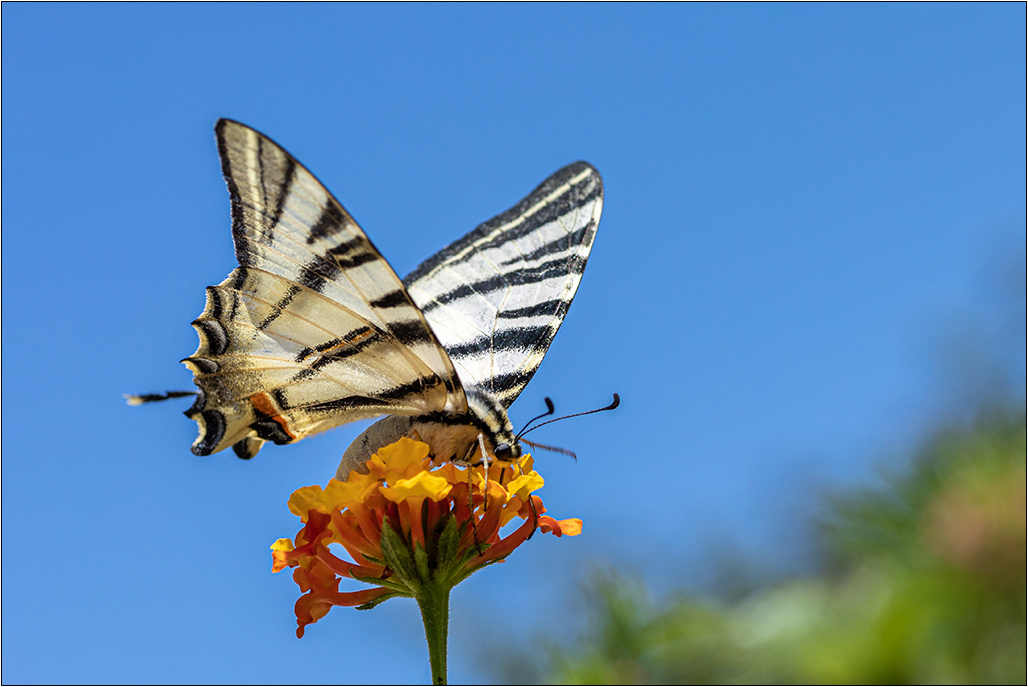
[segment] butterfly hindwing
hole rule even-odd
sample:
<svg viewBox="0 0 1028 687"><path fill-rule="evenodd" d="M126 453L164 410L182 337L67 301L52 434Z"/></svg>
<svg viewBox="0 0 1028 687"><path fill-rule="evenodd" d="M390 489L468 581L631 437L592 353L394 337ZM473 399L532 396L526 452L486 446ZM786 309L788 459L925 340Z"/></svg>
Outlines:
<svg viewBox="0 0 1028 687"><path fill-rule="evenodd" d="M454 364L465 388L485 390L508 408L534 374L562 322L577 289L590 252L602 209L603 185L599 174L590 164L578 161L559 170L511 209L491 219L421 264L403 281Z"/></svg>
<svg viewBox="0 0 1028 687"><path fill-rule="evenodd" d="M450 360L399 278L345 209L306 168L270 139L239 123L221 119L216 128L219 150L231 200L234 243L239 266L222 284L208 288L206 308L194 324L201 341L198 351L185 361L194 373L201 394L187 414L198 422L201 431L192 451L203 456L233 445L239 455L252 456L265 440L288 443L333 426L384 414L421 415L445 411L467 411L467 402Z"/></svg>

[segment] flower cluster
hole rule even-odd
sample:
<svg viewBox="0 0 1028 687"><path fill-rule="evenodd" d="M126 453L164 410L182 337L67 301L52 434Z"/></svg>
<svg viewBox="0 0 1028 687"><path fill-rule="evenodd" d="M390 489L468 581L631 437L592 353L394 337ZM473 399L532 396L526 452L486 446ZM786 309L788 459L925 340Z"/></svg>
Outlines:
<svg viewBox="0 0 1028 687"><path fill-rule="evenodd" d="M295 605L299 638L307 625L324 617L333 606L371 607L393 596L421 597L426 586L448 590L479 568L504 559L537 529L557 535L579 535L582 523L579 519L556 520L546 515L541 499L531 493L543 486L543 478L532 469L532 459L528 454L515 463L492 463L487 471L481 466L462 468L451 464L433 465L427 444L404 438L379 450L366 465L367 474L352 471L346 481L331 480L325 488L314 486L298 489L289 499L289 509L305 523L294 540L280 539L273 546L273 572L294 567L293 579L304 593ZM341 592L338 585L345 576L374 586L359 591ZM526 522L503 538L499 531L517 516ZM328 548L334 544L344 548L353 562L340 559Z"/></svg>

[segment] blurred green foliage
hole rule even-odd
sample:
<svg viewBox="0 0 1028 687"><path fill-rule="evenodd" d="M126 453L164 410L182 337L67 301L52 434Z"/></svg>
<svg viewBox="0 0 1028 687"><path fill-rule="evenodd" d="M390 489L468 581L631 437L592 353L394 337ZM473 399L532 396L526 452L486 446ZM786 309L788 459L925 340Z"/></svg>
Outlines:
<svg viewBox="0 0 1028 687"><path fill-rule="evenodd" d="M656 603L639 582L610 573L597 574L590 585L591 619L584 637L570 647L550 643L546 665L537 665L538 674L519 676L544 682L579 684L823 684L1026 683L1026 438L1024 409L990 412L970 426L946 428L926 443L904 474L891 477L881 487L836 498L820 532L826 563L816 575L772 583L731 601L688 596Z"/></svg>

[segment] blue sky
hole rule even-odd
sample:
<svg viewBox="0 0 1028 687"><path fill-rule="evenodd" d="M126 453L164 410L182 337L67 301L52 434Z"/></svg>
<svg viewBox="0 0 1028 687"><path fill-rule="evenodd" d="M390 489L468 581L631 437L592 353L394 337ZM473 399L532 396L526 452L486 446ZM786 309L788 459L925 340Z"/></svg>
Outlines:
<svg viewBox="0 0 1028 687"><path fill-rule="evenodd" d="M538 374L511 412L516 425L540 411L546 395L565 413L605 404L614 390L624 399L618 412L556 424L535 436L578 451L577 464L559 455L538 455L550 513L586 521L578 539L535 538L508 560L471 578L453 593L451 680L489 681L488 665L506 644L574 631L566 605L593 564L637 572L659 589L700 588L724 562L787 572L802 566L804 525L827 489L872 482L948 405L947 360L968 350L944 342L993 337L1003 373L1024 380L1023 330L997 325L994 276L1007 266L1025 269L1025 8L1023 4L871 5L88 5L3 4L3 182L3 678L4 682L209 682L408 683L429 679L416 606L402 599L366 613L337 608L297 641L292 607L297 591L287 574L271 575L269 544L298 529L284 502L296 487L326 482L358 427L345 427L288 447L268 447L253 461L189 454L196 426L180 414L189 402L128 408L120 394L192 386L179 360L197 347L190 321L203 309L203 290L233 269L227 197L212 136L217 117L232 117L264 131L304 162L342 201L399 273L515 202L564 163L587 159L605 176L605 212L579 295Z"/></svg>

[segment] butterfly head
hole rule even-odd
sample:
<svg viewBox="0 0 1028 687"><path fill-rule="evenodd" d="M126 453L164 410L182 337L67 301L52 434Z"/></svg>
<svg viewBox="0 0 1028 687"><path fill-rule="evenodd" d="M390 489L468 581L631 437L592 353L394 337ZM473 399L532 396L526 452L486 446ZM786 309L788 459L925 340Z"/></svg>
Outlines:
<svg viewBox="0 0 1028 687"><path fill-rule="evenodd" d="M509 462L519 459L522 454L521 446L517 438L504 406L492 395L478 389L466 391L470 419L481 437L481 447L477 440L469 449L467 459L475 456L474 463L482 457L474 455L484 450L500 461Z"/></svg>
<svg viewBox="0 0 1028 687"><path fill-rule="evenodd" d="M547 408L545 412L529 420L521 431L515 434L504 407L491 396L480 393L468 395L468 400L474 423L480 430L477 447L473 444L467 448L463 463L471 464L477 448L483 454L487 452L487 444L492 446L491 454L497 459L504 462L511 462L519 459L523 455L522 442L537 448L542 448L575 457L574 451L532 442L522 438L528 433L553 422L615 409L621 404L619 394L613 394L613 402L604 407L551 419L536 423L546 417L554 414L555 410L552 400L548 397L544 399Z"/></svg>
<svg viewBox="0 0 1028 687"><path fill-rule="evenodd" d="M493 454L499 461L510 462L519 459L522 454L522 449L520 443L516 442L512 443L503 442L496 444Z"/></svg>

